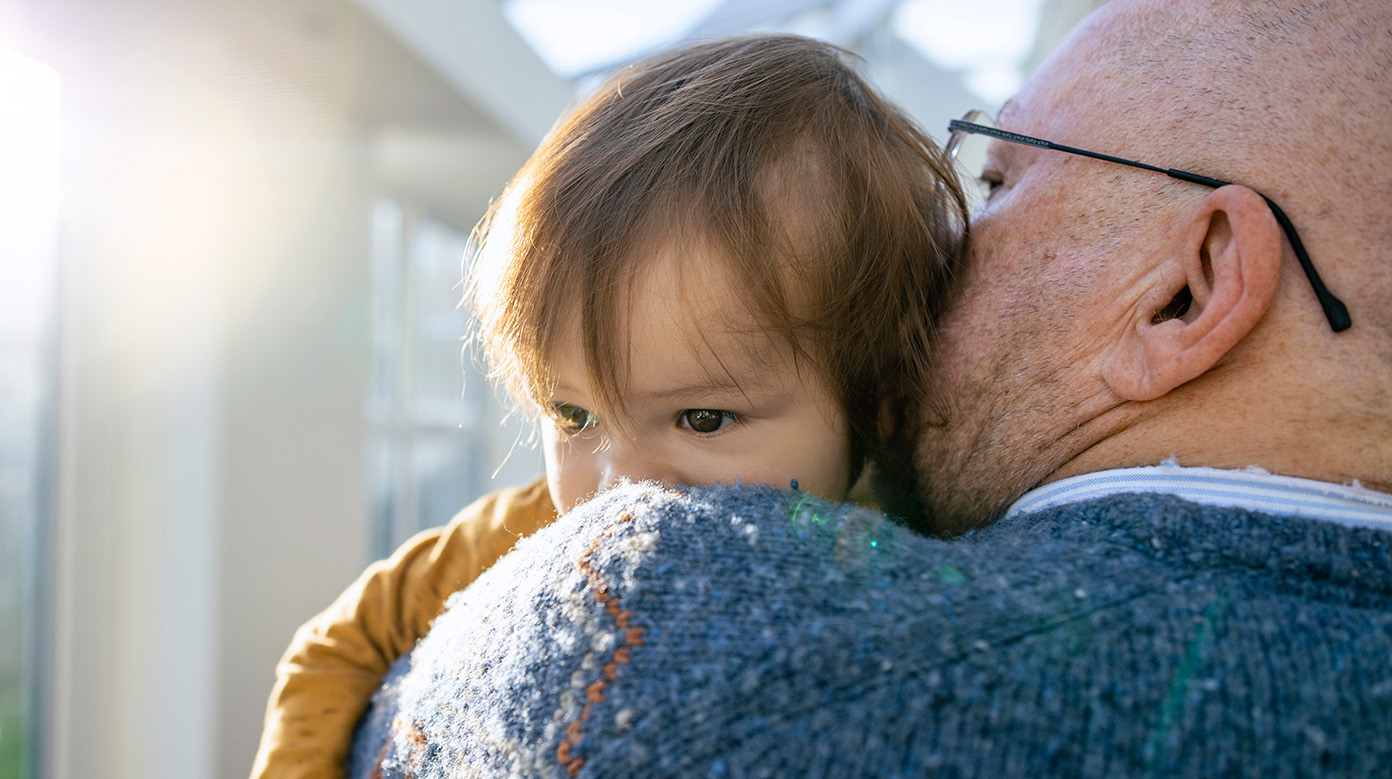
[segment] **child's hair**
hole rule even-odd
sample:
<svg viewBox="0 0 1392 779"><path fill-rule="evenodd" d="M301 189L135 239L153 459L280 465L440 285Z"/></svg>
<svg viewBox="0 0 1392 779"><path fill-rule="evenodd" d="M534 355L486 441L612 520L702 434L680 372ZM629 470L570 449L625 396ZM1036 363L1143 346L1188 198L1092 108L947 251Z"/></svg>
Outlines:
<svg viewBox="0 0 1392 779"><path fill-rule="evenodd" d="M557 125L483 219L475 236L480 245L466 294L491 371L519 401L544 404L553 387L547 359L562 335L581 343L597 411L621 430L628 360L626 315L635 282L658 247L692 246L727 266L695 277L730 281L733 301L767 334L782 339L842 405L851 433L857 466L880 447L883 402L895 409L919 396L931 350L933 326L960 260L967 205L947 157L918 127L864 82L853 56L831 44L794 36L765 34L696 44L655 55L619 72Z"/></svg>

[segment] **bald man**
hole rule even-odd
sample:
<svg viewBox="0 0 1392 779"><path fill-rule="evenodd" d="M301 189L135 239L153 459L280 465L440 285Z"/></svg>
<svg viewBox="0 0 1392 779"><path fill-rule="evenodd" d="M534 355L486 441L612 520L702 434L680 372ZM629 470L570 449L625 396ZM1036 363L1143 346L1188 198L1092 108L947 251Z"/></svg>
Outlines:
<svg viewBox="0 0 1392 779"><path fill-rule="evenodd" d="M999 129L1230 183L1219 187L1018 141L992 139L982 177L990 196L973 218L969 277L942 327L941 371L928 382L937 400L922 416L915 465L938 529L956 531L994 519L1034 487L1017 511L1110 492L1166 490L1193 500L1324 518L1335 516L1344 500L1372 505L1368 519L1385 523L1392 484L1392 86L1392 3L1334 2L1111 2L1086 22L1001 111ZM1317 278L1339 302L1322 305L1292 246L1301 239ZM1169 468L1111 473L1103 486L1097 472L1167 463L1244 471L1215 475ZM1286 233L1264 195L1282 209L1297 232ZM1312 490L1328 500L1302 500Z"/></svg>
<svg viewBox="0 0 1392 779"><path fill-rule="evenodd" d="M1385 774L1392 762L1392 255L1392 1L1112 1L1084 23L1000 114L954 123L952 144L985 138L987 199L973 219L968 272L943 323L931 401L916 411L912 452L929 528L948 539L915 534L871 511L764 488L621 488L579 508L527 541L456 599L385 687L359 737L355 776L768 776L1364 776Z"/></svg>

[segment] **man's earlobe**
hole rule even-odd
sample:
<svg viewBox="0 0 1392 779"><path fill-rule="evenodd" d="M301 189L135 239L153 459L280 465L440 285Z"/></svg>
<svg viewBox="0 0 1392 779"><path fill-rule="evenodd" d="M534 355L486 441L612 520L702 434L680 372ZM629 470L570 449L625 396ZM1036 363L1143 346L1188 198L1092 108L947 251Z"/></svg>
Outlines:
<svg viewBox="0 0 1392 779"><path fill-rule="evenodd" d="M1167 287L1152 288L1103 365L1103 377L1112 390L1125 399L1139 401L1156 399L1208 371L1249 333L1270 307L1277 289L1283 253L1282 231L1261 196L1246 187L1231 185L1212 191L1174 233L1173 273L1157 274L1169 280Z"/></svg>

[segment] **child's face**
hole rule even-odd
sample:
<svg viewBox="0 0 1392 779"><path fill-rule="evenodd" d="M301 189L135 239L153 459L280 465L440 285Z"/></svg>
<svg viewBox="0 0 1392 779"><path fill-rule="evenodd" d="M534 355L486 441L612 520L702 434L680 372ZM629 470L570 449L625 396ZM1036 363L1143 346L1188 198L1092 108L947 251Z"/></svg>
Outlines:
<svg viewBox="0 0 1392 779"><path fill-rule="evenodd" d="M812 370L799 368L783 340L749 331L721 268L712 263L690 260L686 263L662 262L635 288L634 307L629 313L630 369L623 397L628 416L621 434L593 412L595 394L589 390L578 335L563 338L549 361L557 384L543 428L549 489L558 510L563 512L623 477L689 485L755 483L786 487L795 479L800 490L839 500L850 487L850 437L843 413Z"/></svg>

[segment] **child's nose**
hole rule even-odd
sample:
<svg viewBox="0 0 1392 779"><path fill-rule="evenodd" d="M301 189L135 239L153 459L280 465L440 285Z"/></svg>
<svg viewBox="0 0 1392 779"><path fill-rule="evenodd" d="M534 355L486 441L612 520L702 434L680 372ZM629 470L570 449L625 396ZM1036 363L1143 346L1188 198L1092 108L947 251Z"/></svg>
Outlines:
<svg viewBox="0 0 1392 779"><path fill-rule="evenodd" d="M623 479L636 480L651 480L674 484L682 482L676 469L672 467L658 454L631 441L620 442L611 441L605 465L601 472L598 490L603 491Z"/></svg>

